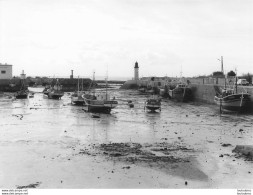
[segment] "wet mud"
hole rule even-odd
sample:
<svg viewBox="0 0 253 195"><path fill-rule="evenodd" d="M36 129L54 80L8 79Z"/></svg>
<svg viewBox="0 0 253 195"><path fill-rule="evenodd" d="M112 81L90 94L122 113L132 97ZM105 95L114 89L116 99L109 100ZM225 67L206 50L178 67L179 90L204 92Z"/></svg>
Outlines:
<svg viewBox="0 0 253 195"><path fill-rule="evenodd" d="M162 102L162 112L151 113L144 110L144 103L148 95L141 95L134 91L122 91L114 89L110 89L111 96L116 96L120 105L109 114L100 114L96 118L94 114L84 112L82 107L71 105L70 100L71 93L66 93L61 100L50 100L37 90L33 98L25 100L0 101L0 150L1 154L0 163L0 188L134 188L247 188L252 186L253 177L252 172L253 167L252 160L249 156L234 151L237 145L253 145L253 116L249 114L243 114L233 113L220 115L219 110L216 106L200 104L195 102L185 103L173 102L164 98ZM129 100L133 103L134 107L129 107Z"/></svg>

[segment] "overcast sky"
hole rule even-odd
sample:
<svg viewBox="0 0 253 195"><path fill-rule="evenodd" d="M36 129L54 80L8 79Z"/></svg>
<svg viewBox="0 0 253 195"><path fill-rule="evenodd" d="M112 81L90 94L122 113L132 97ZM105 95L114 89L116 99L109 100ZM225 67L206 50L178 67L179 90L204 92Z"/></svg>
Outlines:
<svg viewBox="0 0 253 195"><path fill-rule="evenodd" d="M224 67L225 71L237 69L239 74L249 72L253 73L253 0L0 0L0 62L13 64L13 74L18 75L24 69L27 75L70 76L70 70L74 69L74 75L92 76L92 71L96 70L96 75L106 75L107 65L109 77L133 77L133 69L135 61L139 61L140 71L140 76L179 76L182 67L183 76L193 76L209 74L220 69L220 63L217 59L224 55Z"/></svg>

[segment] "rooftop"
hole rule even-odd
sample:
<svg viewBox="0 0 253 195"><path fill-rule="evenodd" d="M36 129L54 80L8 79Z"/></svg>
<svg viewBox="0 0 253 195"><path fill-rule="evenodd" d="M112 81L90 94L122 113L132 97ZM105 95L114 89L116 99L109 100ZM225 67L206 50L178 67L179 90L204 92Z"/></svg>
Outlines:
<svg viewBox="0 0 253 195"><path fill-rule="evenodd" d="M0 63L0 66L13 66L6 63L4 64Z"/></svg>

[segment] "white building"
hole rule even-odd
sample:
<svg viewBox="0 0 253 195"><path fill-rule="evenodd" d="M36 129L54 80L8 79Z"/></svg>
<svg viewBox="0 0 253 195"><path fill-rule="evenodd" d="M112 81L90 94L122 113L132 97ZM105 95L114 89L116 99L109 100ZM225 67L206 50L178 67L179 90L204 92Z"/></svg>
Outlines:
<svg viewBox="0 0 253 195"><path fill-rule="evenodd" d="M12 77L12 65L5 64L1 64L0 62L0 79L11 79Z"/></svg>

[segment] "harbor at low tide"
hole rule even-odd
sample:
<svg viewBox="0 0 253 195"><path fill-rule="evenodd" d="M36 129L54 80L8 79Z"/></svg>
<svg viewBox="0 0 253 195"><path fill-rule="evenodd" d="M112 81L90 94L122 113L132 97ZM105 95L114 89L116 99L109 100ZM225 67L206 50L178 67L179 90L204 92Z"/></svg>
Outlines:
<svg viewBox="0 0 253 195"><path fill-rule="evenodd" d="M153 113L144 110L144 105L147 95L140 95L138 91L128 90L108 89L112 97L116 97L119 104L110 114L100 114L98 118L93 118L91 113L84 112L83 107L71 105L70 101L71 93L65 93L61 100L52 100L44 96L39 88L29 90L35 92L34 98L22 100L7 100L1 101L0 120L1 129L0 133L1 155L0 165L2 171L0 175L0 188L19 188L33 186L37 188L251 188L253 179L252 172L252 161L231 151L238 145L250 145L253 140L252 126L253 114L220 114L217 106L192 102L188 103L174 102L166 99L162 101L161 111ZM127 103L130 99L135 106L131 109Z"/></svg>

